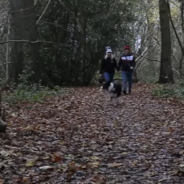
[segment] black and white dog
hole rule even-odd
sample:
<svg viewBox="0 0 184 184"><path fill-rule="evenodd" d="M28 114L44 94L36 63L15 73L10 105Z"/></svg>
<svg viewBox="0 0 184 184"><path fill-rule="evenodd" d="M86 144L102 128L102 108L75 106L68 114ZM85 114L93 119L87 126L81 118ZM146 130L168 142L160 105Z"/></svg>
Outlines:
<svg viewBox="0 0 184 184"><path fill-rule="evenodd" d="M107 91L108 93L109 95L110 93L110 100L113 101L113 105L114 104L114 100L116 100L116 104L117 106L119 102L118 99L121 95L122 91L122 86L121 82L117 81L112 81L114 82L105 82L102 87L101 90Z"/></svg>

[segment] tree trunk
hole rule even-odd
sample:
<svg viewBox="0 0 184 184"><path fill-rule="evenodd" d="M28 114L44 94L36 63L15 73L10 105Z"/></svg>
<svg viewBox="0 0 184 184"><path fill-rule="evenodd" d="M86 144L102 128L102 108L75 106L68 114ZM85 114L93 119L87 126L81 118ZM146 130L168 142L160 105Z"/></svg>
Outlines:
<svg viewBox="0 0 184 184"><path fill-rule="evenodd" d="M5 122L5 111L2 111L2 102L1 91L0 93L0 132L6 133L4 132L6 132L6 128L7 126Z"/></svg>
<svg viewBox="0 0 184 184"><path fill-rule="evenodd" d="M184 31L184 1L183 0L179 3L181 3L180 6L180 10L181 14L180 17L181 15L181 19L182 33L183 33L182 36L182 41L184 44L184 35L183 37ZM182 54L179 64L180 77L183 78L183 62L184 54L182 50Z"/></svg>
<svg viewBox="0 0 184 184"><path fill-rule="evenodd" d="M147 15L148 29L148 33L150 36L148 38L148 52L147 56L149 59L154 58L155 54L153 51L154 46L153 45L153 39L154 31L153 33L154 27L154 22L152 21L153 13L152 8L149 6L151 5L153 0L147 0L148 6L149 4ZM155 76L155 63L153 61L149 61L149 73L151 76Z"/></svg>
<svg viewBox="0 0 184 184"><path fill-rule="evenodd" d="M37 35L36 24L34 8L34 1L32 0L10 0L10 12L11 18L10 23L11 27L10 34L10 38L11 40L15 40L17 41L11 43L11 50L10 57L12 64L10 68L10 80L12 80L16 82L18 81L19 76L25 68L25 66L27 66L29 71L32 70L34 71L34 79L35 77L38 81L41 75L39 71L39 49L39 45L37 44L29 43L32 41L36 41L37 39ZM22 42L19 41L22 40Z"/></svg>
<svg viewBox="0 0 184 184"><path fill-rule="evenodd" d="M159 10L160 18L161 36L161 59L160 72L159 83L174 83L173 75L172 71L171 62L171 42L170 31L169 14L169 5L167 1L165 0L159 0Z"/></svg>

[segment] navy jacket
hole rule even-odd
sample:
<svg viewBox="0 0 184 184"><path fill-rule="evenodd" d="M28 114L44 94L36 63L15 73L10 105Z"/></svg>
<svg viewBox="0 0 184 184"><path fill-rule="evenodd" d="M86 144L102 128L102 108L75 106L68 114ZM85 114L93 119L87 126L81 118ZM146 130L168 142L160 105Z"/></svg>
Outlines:
<svg viewBox="0 0 184 184"><path fill-rule="evenodd" d="M118 64L119 69L123 71L132 72L133 70L129 68L131 67L135 67L135 59L133 55L131 54L127 55L123 55L121 56L119 61Z"/></svg>

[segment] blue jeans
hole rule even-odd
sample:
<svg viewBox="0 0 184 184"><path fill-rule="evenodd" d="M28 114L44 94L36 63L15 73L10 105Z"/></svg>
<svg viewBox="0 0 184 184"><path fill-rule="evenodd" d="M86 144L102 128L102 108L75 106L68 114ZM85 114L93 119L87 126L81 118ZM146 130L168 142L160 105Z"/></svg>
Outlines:
<svg viewBox="0 0 184 184"><path fill-rule="evenodd" d="M112 82L114 77L114 73L104 72L104 74L103 75L106 82L110 82L108 81Z"/></svg>
<svg viewBox="0 0 184 184"><path fill-rule="evenodd" d="M126 91L127 89L127 82L129 84L128 87L129 92L131 92L132 86L132 72L122 71L122 77L123 87L123 91Z"/></svg>

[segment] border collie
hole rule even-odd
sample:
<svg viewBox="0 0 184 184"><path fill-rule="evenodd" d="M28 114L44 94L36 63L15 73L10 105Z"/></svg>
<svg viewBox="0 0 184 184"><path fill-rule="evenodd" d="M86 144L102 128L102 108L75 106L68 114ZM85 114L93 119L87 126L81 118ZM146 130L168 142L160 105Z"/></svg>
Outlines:
<svg viewBox="0 0 184 184"><path fill-rule="evenodd" d="M115 82L105 82L102 87L101 90L107 91L110 95L110 100L111 102L112 100L113 104L115 103L113 101L116 100L116 105L117 105L119 104L118 97L120 97L122 92L122 86L121 82L117 81L113 81Z"/></svg>

